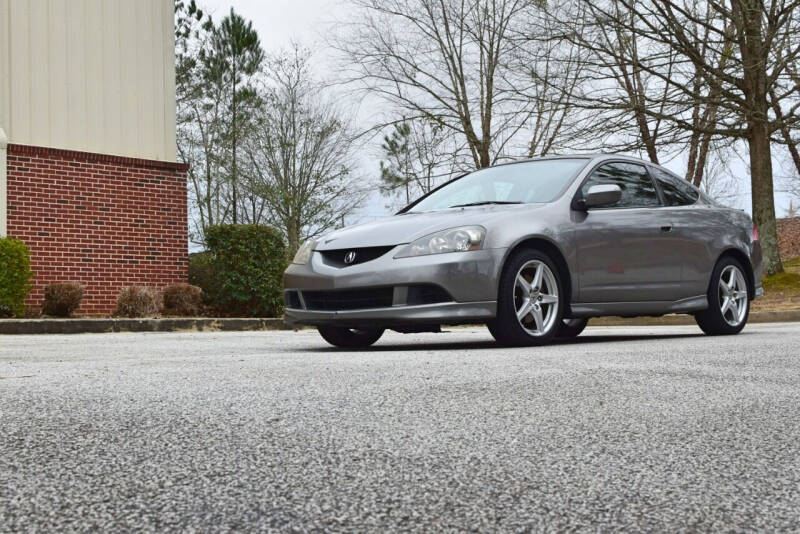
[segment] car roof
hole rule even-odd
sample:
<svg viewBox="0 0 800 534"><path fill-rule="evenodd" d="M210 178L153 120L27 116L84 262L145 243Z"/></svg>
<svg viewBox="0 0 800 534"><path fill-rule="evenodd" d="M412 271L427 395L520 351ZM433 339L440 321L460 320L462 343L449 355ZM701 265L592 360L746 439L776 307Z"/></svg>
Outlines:
<svg viewBox="0 0 800 534"><path fill-rule="evenodd" d="M675 173L658 164L652 162L638 157L621 154L609 153L576 153L574 154L556 154L519 159L496 164L492 166L512 165L518 163L557 159L586 159L592 162L600 162L608 160L619 161L625 161L658 168L670 174L674 175Z"/></svg>
<svg viewBox="0 0 800 534"><path fill-rule="evenodd" d="M508 165L518 163L537 161L552 159L560 159L581 158L586 159L592 162L601 162L606 160L621 161L627 161L647 166L655 167L662 170L676 178L682 181L675 173L660 165L644 159L628 155L611 153L576 153L574 154L555 154L515 160L495 165L497 166ZM699 195L706 196L703 191L690 182L686 183L697 191Z"/></svg>
<svg viewBox="0 0 800 534"><path fill-rule="evenodd" d="M551 159L559 159L582 158L599 161L607 159L622 160L626 160L642 164L652 165L656 164L638 157L621 154L609 153L576 153L572 154L556 154L518 159L497 164L497 166L502 165L518 163Z"/></svg>

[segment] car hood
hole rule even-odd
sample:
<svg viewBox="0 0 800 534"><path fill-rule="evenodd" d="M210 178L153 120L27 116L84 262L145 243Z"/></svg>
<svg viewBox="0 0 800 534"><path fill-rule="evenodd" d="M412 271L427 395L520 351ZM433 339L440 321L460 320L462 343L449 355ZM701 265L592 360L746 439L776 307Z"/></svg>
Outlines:
<svg viewBox="0 0 800 534"><path fill-rule="evenodd" d="M329 233L317 240L316 250L334 250L338 249L396 245L408 243L423 236L442 230L464 225L480 225L485 226L498 218L512 214L520 210L528 210L540 208L545 204L524 204L526 205L465 207L432 212L400 214L366 223L359 224Z"/></svg>

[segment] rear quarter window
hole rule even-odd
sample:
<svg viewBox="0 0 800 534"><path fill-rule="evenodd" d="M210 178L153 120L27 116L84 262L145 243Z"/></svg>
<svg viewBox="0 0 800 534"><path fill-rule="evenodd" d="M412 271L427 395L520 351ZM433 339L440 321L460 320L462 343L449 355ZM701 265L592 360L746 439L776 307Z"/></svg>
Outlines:
<svg viewBox="0 0 800 534"><path fill-rule="evenodd" d="M699 192L684 180L662 170L657 168L651 168L652 173L658 184L663 194L665 204L668 206L676 206L691 205L696 203L699 197Z"/></svg>

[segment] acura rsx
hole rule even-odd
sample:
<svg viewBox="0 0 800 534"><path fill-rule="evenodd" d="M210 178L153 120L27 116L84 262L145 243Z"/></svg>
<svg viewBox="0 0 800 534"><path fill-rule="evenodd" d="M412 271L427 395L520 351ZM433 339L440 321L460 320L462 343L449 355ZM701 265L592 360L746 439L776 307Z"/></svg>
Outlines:
<svg viewBox="0 0 800 534"><path fill-rule="evenodd" d="M377 341L386 329L407 333L439 330L444 325L485 323L496 340L504 345L531 345L579 335L592 316L656 316L672 313L692 314L706 335L737 334L747 322L750 301L761 294L761 250L757 232L747 213L719 205L695 187L661 167L635 158L613 155L545 157L489 167L457 177L425 195L391 217L334 231L302 245L284 276L285 317L289 323L315 326L326 341L338 347L366 347Z"/></svg>

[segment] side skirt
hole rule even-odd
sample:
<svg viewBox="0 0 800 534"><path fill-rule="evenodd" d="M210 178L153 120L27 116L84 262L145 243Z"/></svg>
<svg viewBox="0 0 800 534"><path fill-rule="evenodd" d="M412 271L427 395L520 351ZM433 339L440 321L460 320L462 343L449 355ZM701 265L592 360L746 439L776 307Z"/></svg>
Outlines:
<svg viewBox="0 0 800 534"><path fill-rule="evenodd" d="M584 317L615 316L621 316L662 315L672 313L686 314L707 309L709 304L706 295L700 295L676 301L619 302L593 303L572 303L570 316L575 318Z"/></svg>

